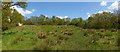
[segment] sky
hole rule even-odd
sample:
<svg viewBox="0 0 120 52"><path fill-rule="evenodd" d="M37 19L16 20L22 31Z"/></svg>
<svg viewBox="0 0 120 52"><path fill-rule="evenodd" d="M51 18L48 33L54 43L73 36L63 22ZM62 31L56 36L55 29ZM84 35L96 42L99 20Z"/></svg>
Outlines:
<svg viewBox="0 0 120 52"><path fill-rule="evenodd" d="M111 2L116 1L120 1L118 0L12 0L15 1L21 1L34 2L95 2L106 1ZM5 0L3 1L7 1L9 0Z"/></svg>
<svg viewBox="0 0 120 52"><path fill-rule="evenodd" d="M14 6L16 10L24 16L28 18L30 18L32 16L40 16L42 14L49 17L54 16L59 16L61 19L66 17L67 16L70 18L74 18L83 17L81 18L86 19L91 15L95 13L102 13L104 11L108 12L112 12L114 10L118 10L118 2L116 1L112 2L103 1L99 2L28 2L28 7L25 9L19 8L21 7Z"/></svg>

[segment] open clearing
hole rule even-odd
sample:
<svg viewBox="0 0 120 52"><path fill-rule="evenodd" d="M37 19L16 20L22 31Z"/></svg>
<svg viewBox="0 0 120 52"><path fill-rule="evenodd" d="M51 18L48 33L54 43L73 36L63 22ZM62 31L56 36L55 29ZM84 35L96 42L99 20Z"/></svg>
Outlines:
<svg viewBox="0 0 120 52"><path fill-rule="evenodd" d="M44 25L40 26L28 25L30 26L25 25L21 27L16 27L12 29L7 30L3 32L2 33L2 49L5 50L118 50L120 47L119 45L120 41L119 41L120 39L118 35L119 35L118 30L112 30L96 29L82 29L78 27L72 26L56 26Z"/></svg>

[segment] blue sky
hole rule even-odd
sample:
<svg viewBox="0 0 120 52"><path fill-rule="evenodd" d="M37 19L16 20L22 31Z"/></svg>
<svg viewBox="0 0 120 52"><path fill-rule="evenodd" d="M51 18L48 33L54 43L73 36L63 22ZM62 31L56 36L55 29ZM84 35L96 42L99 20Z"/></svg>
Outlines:
<svg viewBox="0 0 120 52"><path fill-rule="evenodd" d="M106 1L110 2L119 1L117 0L19 0L21 1L34 2L97 2ZM15 1L19 1L17 0L12 0Z"/></svg>
<svg viewBox="0 0 120 52"><path fill-rule="evenodd" d="M98 13L96 12L101 11L103 11L108 9L108 8L112 3L111 2L107 2L106 5L107 6L101 6L101 2L28 2L28 7L25 9L30 11L33 13L27 14L24 16L28 18L32 16L39 16L41 14L49 16L47 17L54 16L64 16L62 17L67 16L69 16L71 18L82 17L83 19L87 19L88 18L88 14Z"/></svg>

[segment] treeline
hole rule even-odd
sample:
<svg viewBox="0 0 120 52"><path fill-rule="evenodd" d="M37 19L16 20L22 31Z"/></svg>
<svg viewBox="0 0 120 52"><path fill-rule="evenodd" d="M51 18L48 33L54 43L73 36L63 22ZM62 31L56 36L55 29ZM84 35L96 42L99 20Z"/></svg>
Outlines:
<svg viewBox="0 0 120 52"><path fill-rule="evenodd" d="M104 29L108 29L113 28L118 29L119 25L118 20L118 14L108 12L105 12L101 13L94 14L90 17L88 18L86 24L85 23L85 28L89 28L102 29L100 28Z"/></svg>
<svg viewBox="0 0 120 52"><path fill-rule="evenodd" d="M56 16L49 17L43 16L45 15L42 15L38 16L33 16L26 20L25 19L25 23L23 24L28 25L73 25L81 27L84 25L84 20L81 18L75 18L71 20L68 16L68 18L64 18L62 19Z"/></svg>
<svg viewBox="0 0 120 52"><path fill-rule="evenodd" d="M66 18L60 19L60 18L56 16L48 17L47 17L43 15L37 16L33 16L26 20L24 22L25 25L72 25L77 26L83 28L87 28L102 29L110 29L111 28L118 29L119 25L118 20L118 14L109 12L102 12L104 13L99 13L91 15L87 20L83 20L80 16L80 18L72 18L74 19Z"/></svg>
<svg viewBox="0 0 120 52"><path fill-rule="evenodd" d="M27 3L25 2L2 2L2 8L0 8L1 12L0 13L1 14L0 17L2 14L2 18L0 20L3 20L1 21L0 22L1 25L2 23L2 30L5 30L16 27L17 25L18 27L18 23L23 23L25 25L72 25L77 26L81 28L89 28L102 29L100 28L105 29L115 28L114 29L120 28L119 25L120 27L120 8L117 12L116 10L115 13L106 12L94 14L90 16L87 20L83 20L80 16L80 18L74 18L73 16L73 19L67 18L60 19L60 18L56 16L48 17L47 17L43 15L37 16L33 16L28 19L24 19L24 16L23 16L14 9L11 9L9 8L16 5L24 9L25 8L27 7Z"/></svg>

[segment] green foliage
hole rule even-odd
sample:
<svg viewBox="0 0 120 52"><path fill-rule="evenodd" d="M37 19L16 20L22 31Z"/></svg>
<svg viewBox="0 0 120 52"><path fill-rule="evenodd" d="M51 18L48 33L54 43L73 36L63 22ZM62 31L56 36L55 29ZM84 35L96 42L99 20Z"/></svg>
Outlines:
<svg viewBox="0 0 120 52"><path fill-rule="evenodd" d="M2 18L0 20L2 19L2 22L1 21L0 24L2 23L2 31L3 30L7 30L6 31L3 31L3 50L26 50L30 49L35 50L59 50L57 49L64 50L87 50L85 49L94 50L111 50L111 49L115 50L119 48L120 48L120 44L118 32L116 29L117 29L119 25L120 27L120 23L119 15L115 13L106 12L94 14L86 20L84 20L80 17L81 18L72 18L74 19L66 18L60 19L60 18L56 16L52 16L51 18L44 15L36 16L32 16L31 18L24 20L22 15L20 14L19 14L15 9L13 13L11 13L11 9L9 7L16 5L21 6L19 7L25 8L27 7L27 3L25 2L18 2L13 4L9 2L6 2L2 4L4 5L7 4L6 6L2 6L2 12L0 10L0 14L2 13ZM29 26L16 27L17 25L19 22L23 22L25 25L29 25ZM104 30L107 29L111 29L111 28L116 30ZM8 18L12 19L11 20L9 23ZM15 27L17 28L11 29L9 28ZM83 28L87 28L85 29L81 29L79 27ZM104 29L102 30L95 30L97 29ZM41 25L39 26L33 26L35 25ZM55 26L57 25L62 25L60 26ZM8 30L5 29L10 29ZM75 27L76 25L77 27ZM1 40L0 42L1 44Z"/></svg>
<svg viewBox="0 0 120 52"><path fill-rule="evenodd" d="M43 16L45 15L42 15L38 16L32 16L32 17L27 19L24 23L24 24L29 25L72 25L80 27L83 27L85 23L85 21L81 18L73 18L75 19L66 18L60 19L60 18L56 16L52 16L51 18L49 17Z"/></svg>
<svg viewBox="0 0 120 52"><path fill-rule="evenodd" d="M66 18L60 19L60 18L56 16L52 16L51 18L49 17L43 16L45 15L35 16L30 17L32 18L27 19L25 23L28 24L26 23L30 24L31 22L31 25L72 25L83 28L89 28L93 29L91 28L98 29L111 29L112 28L117 29L119 26L119 22L118 24L119 20L118 22L119 17L118 19L118 14L107 12L102 12L104 13L100 13L94 14L86 20L84 20L80 17L81 18L72 18L74 19Z"/></svg>
<svg viewBox="0 0 120 52"><path fill-rule="evenodd" d="M9 9L7 10L2 10L2 30L10 29L11 28L17 26L18 23L23 21L23 16L20 14L15 10L14 9L14 13L10 15L7 14L10 14L11 11ZM11 21L9 23L8 18L9 17ZM9 11L8 12L8 10L9 10ZM13 16L13 14L14 14L14 15Z"/></svg>
<svg viewBox="0 0 120 52"><path fill-rule="evenodd" d="M24 20L23 16L19 13L17 13L19 12L14 9L10 9L11 6L18 5L23 8L27 7L22 5L27 4L26 2L22 3L24 2L20 3L22 2L19 3L18 1L18 4L14 3L14 4L11 2L2 2L2 30L6 30L12 28L12 27L16 27L18 23L22 23ZM13 10L13 14L12 12ZM9 20L10 20L10 21L9 22Z"/></svg>
<svg viewBox="0 0 120 52"><path fill-rule="evenodd" d="M12 0L9 0L9 2L4 1L6 2L3 1L2 4L3 4L2 7L4 9L11 8L9 7L16 6L20 6L22 8L26 8L27 6L27 2L24 1L20 2L22 1L12 2ZM4 5L5 5L5 6L4 7Z"/></svg>
<svg viewBox="0 0 120 52"><path fill-rule="evenodd" d="M26 8L28 6L26 2L17 2L16 5L20 6L22 8Z"/></svg>
<svg viewBox="0 0 120 52"><path fill-rule="evenodd" d="M85 25L86 28L90 28L101 29L108 29L113 28L117 29L119 24L118 23L118 14L108 12L105 12L101 13L94 14L90 17L89 17Z"/></svg>
<svg viewBox="0 0 120 52"><path fill-rule="evenodd" d="M74 25L79 27L83 27L85 22L84 22L82 18L73 18L70 24L70 25Z"/></svg>

